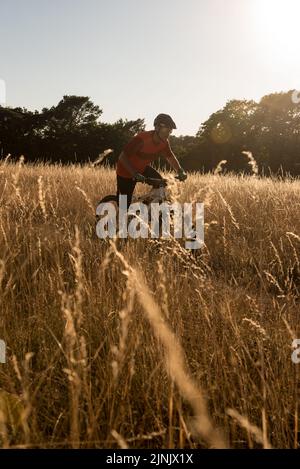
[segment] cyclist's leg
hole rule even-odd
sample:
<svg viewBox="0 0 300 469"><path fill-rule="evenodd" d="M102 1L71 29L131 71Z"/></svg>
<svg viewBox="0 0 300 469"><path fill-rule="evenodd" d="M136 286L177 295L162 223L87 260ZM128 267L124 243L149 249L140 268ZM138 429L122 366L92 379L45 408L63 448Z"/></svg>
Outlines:
<svg viewBox="0 0 300 469"><path fill-rule="evenodd" d="M148 178L160 179L164 179L163 178L158 171L154 169L154 168L150 166L146 166L145 171L144 169L143 175Z"/></svg>
<svg viewBox="0 0 300 469"><path fill-rule="evenodd" d="M120 194L127 195L127 209L128 209L131 203L133 193L135 188L136 182L136 181L130 178L125 178L121 176L117 175L117 196L118 198Z"/></svg>

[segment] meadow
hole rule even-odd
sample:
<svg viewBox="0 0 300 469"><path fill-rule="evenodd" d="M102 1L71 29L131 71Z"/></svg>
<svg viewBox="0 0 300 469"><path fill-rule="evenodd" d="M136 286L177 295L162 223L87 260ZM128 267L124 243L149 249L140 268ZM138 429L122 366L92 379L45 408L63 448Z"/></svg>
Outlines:
<svg viewBox="0 0 300 469"><path fill-rule="evenodd" d="M299 366L291 360L293 338L300 338L300 181L292 178L261 178L256 175L212 174L191 173L184 183L177 183L174 194L179 202L204 201L205 243L200 253L192 255L175 240L130 239L125 243L100 240L95 234L95 210L99 199L116 190L115 171L106 167L28 164L21 158L18 163L4 162L0 164L0 337L6 344L6 363L0 363L0 447L8 448L299 448Z"/></svg>

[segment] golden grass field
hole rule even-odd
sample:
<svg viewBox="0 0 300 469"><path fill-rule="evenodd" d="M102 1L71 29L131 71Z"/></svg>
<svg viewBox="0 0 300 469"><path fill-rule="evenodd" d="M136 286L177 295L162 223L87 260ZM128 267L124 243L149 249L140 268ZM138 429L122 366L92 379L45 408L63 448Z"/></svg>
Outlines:
<svg viewBox="0 0 300 469"><path fill-rule="evenodd" d="M178 201L204 201L205 219L205 243L201 255L192 256L173 241L130 240L126 243L109 243L97 238L95 231L95 211L97 203L104 195L115 192L115 172L105 167L29 165L21 161L15 164L7 162L0 164L0 338L6 342L6 364L0 364L0 446L6 448L222 448L299 448L299 366L291 361L293 338L300 338L300 181L218 174L191 174L185 183L178 183Z"/></svg>

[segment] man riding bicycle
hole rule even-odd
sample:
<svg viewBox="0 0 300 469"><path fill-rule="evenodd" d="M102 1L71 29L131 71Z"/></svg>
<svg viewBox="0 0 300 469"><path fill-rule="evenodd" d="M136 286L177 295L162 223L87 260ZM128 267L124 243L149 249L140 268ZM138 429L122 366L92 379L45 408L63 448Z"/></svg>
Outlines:
<svg viewBox="0 0 300 469"><path fill-rule="evenodd" d="M184 181L187 176L171 149L168 138L173 129L177 128L174 122L170 116L166 114L159 114L154 121L154 130L141 132L132 138L129 142L123 149L118 159L116 168L117 178L117 196L123 194L127 194L127 206L129 207L135 187L137 182L145 182L146 178L162 179L162 176L153 168L149 164L162 156L166 159L174 170L177 171L179 180Z"/></svg>

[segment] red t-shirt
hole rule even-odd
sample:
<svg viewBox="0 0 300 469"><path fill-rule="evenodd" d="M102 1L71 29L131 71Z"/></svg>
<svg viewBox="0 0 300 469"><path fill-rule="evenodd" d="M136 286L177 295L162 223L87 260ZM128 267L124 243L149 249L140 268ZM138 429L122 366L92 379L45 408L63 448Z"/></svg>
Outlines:
<svg viewBox="0 0 300 469"><path fill-rule="evenodd" d="M142 174L148 164L155 160L161 155L167 158L173 154L168 140L155 144L153 141L154 130L149 131L143 131L133 137L123 149L123 151L127 157L132 167L138 172ZM116 170L118 175L127 178L131 178L131 175L123 165L121 161L118 160Z"/></svg>

